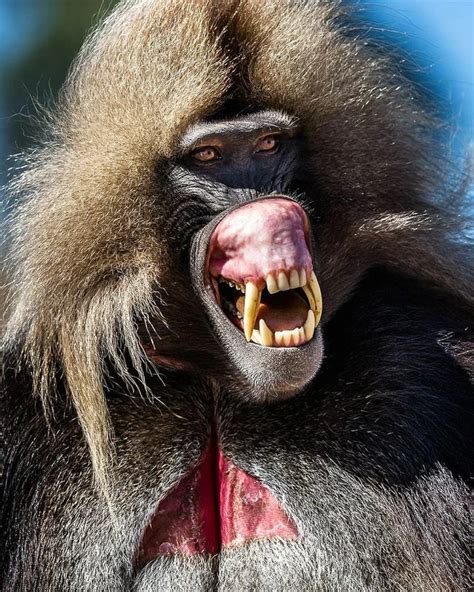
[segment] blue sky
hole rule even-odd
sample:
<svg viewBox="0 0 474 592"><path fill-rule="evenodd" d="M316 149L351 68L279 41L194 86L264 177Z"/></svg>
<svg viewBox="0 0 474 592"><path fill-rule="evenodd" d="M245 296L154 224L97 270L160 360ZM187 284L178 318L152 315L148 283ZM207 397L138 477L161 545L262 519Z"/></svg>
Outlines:
<svg viewBox="0 0 474 592"><path fill-rule="evenodd" d="M474 0L372 0L360 3L368 8L373 19L390 29L403 32L406 51L416 59L426 70L440 96L449 102L454 121L458 125L460 133L466 141L472 141L474 134Z"/></svg>

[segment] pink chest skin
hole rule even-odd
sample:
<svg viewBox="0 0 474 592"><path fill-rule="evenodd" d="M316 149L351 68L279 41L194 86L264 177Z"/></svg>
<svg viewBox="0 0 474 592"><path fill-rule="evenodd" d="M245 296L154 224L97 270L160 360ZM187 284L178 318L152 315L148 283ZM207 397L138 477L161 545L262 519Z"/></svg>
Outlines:
<svg viewBox="0 0 474 592"><path fill-rule="evenodd" d="M285 513L278 502L264 485L244 472L224 457L221 450L212 442L202 457L198 465L179 482L160 503L143 537L138 557L138 565L144 565L158 556L178 554L182 555L215 554L225 548L242 545L252 540L276 537L293 540L298 539L298 532L295 524Z"/></svg>

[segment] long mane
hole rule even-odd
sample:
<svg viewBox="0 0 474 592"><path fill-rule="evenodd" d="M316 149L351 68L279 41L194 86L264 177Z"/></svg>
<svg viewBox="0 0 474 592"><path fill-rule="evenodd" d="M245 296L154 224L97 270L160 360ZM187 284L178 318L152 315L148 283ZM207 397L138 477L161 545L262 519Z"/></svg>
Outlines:
<svg viewBox="0 0 474 592"><path fill-rule="evenodd" d="M180 135L192 122L210 115L231 96L255 105L269 105L299 116L310 151L310 166L317 170L320 183L333 195L341 188L350 211L356 199L390 199L395 208L347 225L334 248L345 254L355 243L373 264L389 264L424 276L467 299L472 297L453 250L445 248L447 232L440 223L440 209L425 197L440 190L435 186L441 169L432 140L432 124L413 99L413 93L384 57L368 50L363 43L346 37L337 25L337 10L325 3L278 1L215 2L210 0L131 0L122 3L86 41L71 70L41 143L18 160L18 172L9 187L9 198L17 202L10 223L11 314L5 334L4 349L32 377L34 393L41 398L47 416L54 412L55 383L60 376L74 405L90 449L94 472L100 488L105 490L112 460L112 434L104 389L104 359L110 359L124 380L131 380L130 367L124 356L125 350L135 373L144 383L146 358L136 331L136 319L165 314L156 296L163 267L167 265L167 241L155 204L168 198L158 165L174 156ZM338 276L339 268L330 265L332 255L327 252L326 282ZM398 242L398 256L384 246Z"/></svg>

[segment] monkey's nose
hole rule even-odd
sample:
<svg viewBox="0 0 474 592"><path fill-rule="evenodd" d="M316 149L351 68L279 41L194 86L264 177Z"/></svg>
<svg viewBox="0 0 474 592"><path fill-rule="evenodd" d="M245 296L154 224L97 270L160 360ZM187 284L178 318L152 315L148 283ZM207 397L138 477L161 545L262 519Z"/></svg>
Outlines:
<svg viewBox="0 0 474 592"><path fill-rule="evenodd" d="M291 285L291 274L295 271L300 275L304 272L306 277L310 277L313 267L309 247L309 223L303 208L295 202L286 198L277 197L261 199L244 205L228 214L219 224L211 237L209 270L212 276L230 278L243 285L251 280L260 290L264 287L268 276L281 283L280 289L284 289L286 285L281 273L288 277L288 287L298 287Z"/></svg>

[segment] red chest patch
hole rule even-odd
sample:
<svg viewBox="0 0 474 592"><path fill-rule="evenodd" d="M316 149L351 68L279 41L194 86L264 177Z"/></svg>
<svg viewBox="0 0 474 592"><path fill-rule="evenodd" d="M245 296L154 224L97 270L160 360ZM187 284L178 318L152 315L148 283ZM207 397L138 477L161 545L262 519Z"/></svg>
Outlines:
<svg viewBox="0 0 474 592"><path fill-rule="evenodd" d="M216 554L223 548L243 544L254 539L277 537L295 540L299 535L295 524L285 513L278 502L264 485L244 472L224 457L220 449L211 443L196 467L175 486L160 503L151 521L144 534L137 562L142 565L161 555L180 554L184 555L207 554Z"/></svg>

